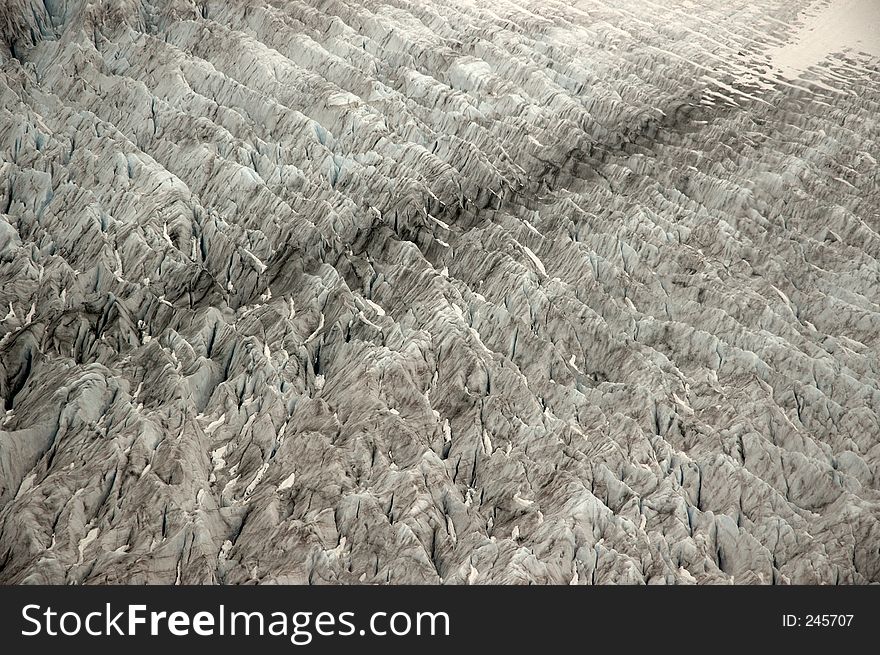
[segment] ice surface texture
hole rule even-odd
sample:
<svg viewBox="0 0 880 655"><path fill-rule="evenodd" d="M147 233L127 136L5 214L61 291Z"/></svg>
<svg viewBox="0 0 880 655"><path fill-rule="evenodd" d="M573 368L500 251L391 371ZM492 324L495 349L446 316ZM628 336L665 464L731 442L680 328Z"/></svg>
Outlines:
<svg viewBox="0 0 880 655"><path fill-rule="evenodd" d="M860 583L880 581L880 122L878 61L852 50L832 55L797 79L778 74L769 53L797 33L798 5L787 0L442 1L412 0L4 0L0 9L0 386L0 583Z"/></svg>

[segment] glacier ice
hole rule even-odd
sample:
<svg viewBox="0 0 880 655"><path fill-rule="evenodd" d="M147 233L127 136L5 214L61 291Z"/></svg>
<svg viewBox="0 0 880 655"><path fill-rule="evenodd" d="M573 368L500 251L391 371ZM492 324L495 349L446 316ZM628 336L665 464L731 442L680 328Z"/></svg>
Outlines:
<svg viewBox="0 0 880 655"><path fill-rule="evenodd" d="M597 584L860 583L880 581L880 121L880 65L875 53L832 47L800 71L780 70L802 30L801 2L765 1L522 0L5 0L0 10L0 312L0 583L508 583Z"/></svg>

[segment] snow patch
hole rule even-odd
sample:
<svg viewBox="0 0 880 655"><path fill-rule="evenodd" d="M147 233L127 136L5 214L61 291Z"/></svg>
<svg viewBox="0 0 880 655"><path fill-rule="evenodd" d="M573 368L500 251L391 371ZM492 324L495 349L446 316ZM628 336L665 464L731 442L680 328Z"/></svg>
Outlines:
<svg viewBox="0 0 880 655"><path fill-rule="evenodd" d="M277 488L277 490L281 491L292 487L295 481L295 473L292 473L282 481Z"/></svg>
<svg viewBox="0 0 880 655"><path fill-rule="evenodd" d="M821 63L832 54L844 52L857 52L880 57L880 3L876 0L833 0L829 3L812 3L806 19L788 42L769 51L771 63L783 76L791 79L798 78L809 69Z"/></svg>

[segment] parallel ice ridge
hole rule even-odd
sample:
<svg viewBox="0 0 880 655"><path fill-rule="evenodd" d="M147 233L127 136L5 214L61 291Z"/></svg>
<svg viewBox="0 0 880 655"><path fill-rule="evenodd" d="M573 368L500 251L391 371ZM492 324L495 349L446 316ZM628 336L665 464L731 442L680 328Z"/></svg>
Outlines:
<svg viewBox="0 0 880 655"><path fill-rule="evenodd" d="M796 80L774 73L771 53L796 33L799 6L786 0L429 1L423 0L6 0L0 10L0 394L0 582L219 582L850 583L880 581L880 181L880 75L871 56L837 52Z"/></svg>

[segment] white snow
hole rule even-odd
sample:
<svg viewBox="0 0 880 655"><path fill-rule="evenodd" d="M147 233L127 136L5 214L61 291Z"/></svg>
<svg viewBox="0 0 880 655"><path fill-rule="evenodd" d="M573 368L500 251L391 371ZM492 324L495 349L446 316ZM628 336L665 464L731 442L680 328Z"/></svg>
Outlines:
<svg viewBox="0 0 880 655"><path fill-rule="evenodd" d="M385 310L375 302L367 298L364 298L365 303L367 304L375 311L378 316L385 316L386 314Z"/></svg>
<svg viewBox="0 0 880 655"><path fill-rule="evenodd" d="M259 258L253 253L246 249L242 249L252 260L256 264L258 268L260 273L264 273L267 269L267 266L263 263L261 259Z"/></svg>
<svg viewBox="0 0 880 655"><path fill-rule="evenodd" d="M360 98L357 96L349 92L342 91L330 95L327 99L327 105L331 107L338 107L356 105L360 104Z"/></svg>
<svg viewBox="0 0 880 655"><path fill-rule="evenodd" d="M446 525L447 531L453 543L456 543L457 539L455 528L452 519L447 514L446 519Z"/></svg>
<svg viewBox="0 0 880 655"><path fill-rule="evenodd" d="M205 434L209 434L213 432L217 428L224 424L226 420L225 411L219 418L209 424L204 430Z"/></svg>
<svg viewBox="0 0 880 655"><path fill-rule="evenodd" d="M521 505L526 507L530 506L534 504L533 500L526 499L522 498L518 493L514 495L513 500L517 503Z"/></svg>
<svg viewBox="0 0 880 655"><path fill-rule="evenodd" d="M292 473L282 481L277 488L279 491L287 489L293 486L295 479L295 473Z"/></svg>
<svg viewBox="0 0 880 655"><path fill-rule="evenodd" d="M255 489L262 479L265 473L269 466L268 462L263 464L245 490L244 495L246 499Z"/></svg>
<svg viewBox="0 0 880 655"><path fill-rule="evenodd" d="M880 2L876 0L832 0L824 3L814 2L807 12L807 17L788 42L769 51L771 63L784 77L797 78L810 68L820 63L832 54L846 51L857 52L880 57Z"/></svg>
<svg viewBox="0 0 880 655"><path fill-rule="evenodd" d="M234 544L228 539L224 541L218 554L218 560L222 562L228 560L228 555Z"/></svg>
<svg viewBox="0 0 880 655"><path fill-rule="evenodd" d="M428 213L428 217L441 227L446 230L450 229L449 225L443 221Z"/></svg>
<svg viewBox="0 0 880 655"><path fill-rule="evenodd" d="M213 470L218 470L224 467L226 462L224 458L226 454L228 447L228 443L218 448L211 452L211 458L213 466Z"/></svg>
<svg viewBox="0 0 880 655"><path fill-rule="evenodd" d="M358 318L366 324L376 329L381 330L380 326L374 323L367 317L363 311L358 312Z"/></svg>
<svg viewBox="0 0 880 655"><path fill-rule="evenodd" d="M523 224L533 233L538 236L543 236L540 232L532 223L528 221L524 221Z"/></svg>
<svg viewBox="0 0 880 655"><path fill-rule="evenodd" d="M448 419L444 419L442 430L443 430L444 440L445 443L448 443L452 441L450 424Z"/></svg>
<svg viewBox="0 0 880 655"><path fill-rule="evenodd" d="M304 344L308 343L319 334L319 332L323 329L325 321L324 313L321 313L318 325L314 331L305 339Z"/></svg>
<svg viewBox="0 0 880 655"><path fill-rule="evenodd" d="M693 576L687 569L680 565L679 572L683 578L692 584L696 584L697 580Z"/></svg>
<svg viewBox="0 0 880 655"><path fill-rule="evenodd" d="M546 271L544 266L542 262L528 246L521 245L521 247L527 256L531 259L534 264L543 275L546 275Z"/></svg>
<svg viewBox="0 0 880 655"><path fill-rule="evenodd" d="M123 272L123 266L120 254L118 250L114 250L115 263L116 265L113 273L117 280L121 282L125 280L122 278Z"/></svg>
<svg viewBox="0 0 880 655"><path fill-rule="evenodd" d="M694 411L691 407L686 401L682 399L674 392L671 393L676 403L682 408L683 412L687 415L693 415Z"/></svg>
<svg viewBox="0 0 880 655"><path fill-rule="evenodd" d="M82 563L84 558L84 551L98 536L100 532L98 528L92 528L87 534L87 535L80 540L78 546L78 550L79 558L78 563Z"/></svg>

